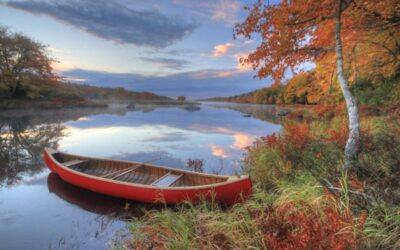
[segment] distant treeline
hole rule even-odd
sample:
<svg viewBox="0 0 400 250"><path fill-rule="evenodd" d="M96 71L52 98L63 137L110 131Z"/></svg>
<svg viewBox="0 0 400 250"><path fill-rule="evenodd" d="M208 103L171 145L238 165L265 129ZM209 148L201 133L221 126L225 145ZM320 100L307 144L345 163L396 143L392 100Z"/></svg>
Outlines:
<svg viewBox="0 0 400 250"><path fill-rule="evenodd" d="M311 104L336 103L342 101L343 99L338 82L333 76L329 81L319 78L315 70L307 72L304 72L296 75L285 84L275 85L244 94L228 97L219 97L207 99L209 101L219 101L245 103L272 104ZM377 80L361 78L353 80L350 86L352 92L362 104L377 104L398 102L400 98L399 73L392 76Z"/></svg>
<svg viewBox="0 0 400 250"><path fill-rule="evenodd" d="M86 85L66 83L58 83L59 86L72 94L82 97L94 100L129 100L134 101L149 100L166 101L170 101L173 99L165 96L160 96L150 92L145 92L147 91L142 92L130 91L120 87L116 88L111 88L90 86Z"/></svg>

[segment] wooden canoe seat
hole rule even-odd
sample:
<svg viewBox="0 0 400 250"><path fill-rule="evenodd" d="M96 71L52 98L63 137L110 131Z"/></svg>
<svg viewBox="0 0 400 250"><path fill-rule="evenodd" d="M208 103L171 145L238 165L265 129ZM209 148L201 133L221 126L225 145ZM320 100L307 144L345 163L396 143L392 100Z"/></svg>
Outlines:
<svg viewBox="0 0 400 250"><path fill-rule="evenodd" d="M155 186L164 187L168 187L175 183L177 180L183 176L183 174L179 175L171 174L172 173L168 173L166 174L152 183L151 185Z"/></svg>
<svg viewBox="0 0 400 250"><path fill-rule="evenodd" d="M61 164L65 167L69 167L81 164L82 163L87 162L87 160L70 160L72 161L68 161Z"/></svg>

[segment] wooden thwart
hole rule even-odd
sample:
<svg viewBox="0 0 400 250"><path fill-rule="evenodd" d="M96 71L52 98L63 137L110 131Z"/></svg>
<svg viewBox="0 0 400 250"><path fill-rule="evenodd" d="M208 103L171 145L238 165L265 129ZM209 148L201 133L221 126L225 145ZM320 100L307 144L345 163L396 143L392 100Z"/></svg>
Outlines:
<svg viewBox="0 0 400 250"><path fill-rule="evenodd" d="M73 165L78 165L82 163L87 162L87 160L72 160L67 162L61 163L64 165L62 166L68 167L75 166Z"/></svg>
<svg viewBox="0 0 400 250"><path fill-rule="evenodd" d="M131 172L143 166L144 165L138 165L140 166L135 166L130 169L123 172L111 178L110 179L112 180L122 176Z"/></svg>
<svg viewBox="0 0 400 250"><path fill-rule="evenodd" d="M116 174L126 170L129 172L131 172L127 170L132 170L132 171L138 167L143 166L148 163L150 163L158 160L161 158L157 158L146 162L140 163L135 164L127 168L122 169L109 173L106 174L102 176L99 177L103 178L107 178L113 175L114 174ZM112 179L120 177L119 176L111 178ZM139 165L141 166L138 166Z"/></svg>
<svg viewBox="0 0 400 250"><path fill-rule="evenodd" d="M183 174L179 175L171 174L172 173L168 173L166 174L152 183L151 185L156 186L164 187L168 187L175 183L177 180L183 176Z"/></svg>
<svg viewBox="0 0 400 250"><path fill-rule="evenodd" d="M126 171L130 171L135 169L137 168L139 164L137 164L130 166L130 167L114 171L115 172L108 173L102 176L99 177L103 178L108 178L115 174L121 173ZM141 164L140 166L142 166ZM115 178L117 178L116 176Z"/></svg>

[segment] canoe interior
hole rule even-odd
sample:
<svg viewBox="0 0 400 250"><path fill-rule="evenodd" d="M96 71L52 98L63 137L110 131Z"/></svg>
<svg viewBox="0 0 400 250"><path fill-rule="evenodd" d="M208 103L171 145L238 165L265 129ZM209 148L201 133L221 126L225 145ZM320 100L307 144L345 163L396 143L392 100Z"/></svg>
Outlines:
<svg viewBox="0 0 400 250"><path fill-rule="evenodd" d="M125 182L146 185L169 187L181 187L205 185L215 184L227 181L229 177L225 177L201 175L194 173L183 172L179 170L173 170L146 164L123 162L109 160L88 158L61 153L57 152L52 155L58 162L69 168L82 173L99 177Z"/></svg>

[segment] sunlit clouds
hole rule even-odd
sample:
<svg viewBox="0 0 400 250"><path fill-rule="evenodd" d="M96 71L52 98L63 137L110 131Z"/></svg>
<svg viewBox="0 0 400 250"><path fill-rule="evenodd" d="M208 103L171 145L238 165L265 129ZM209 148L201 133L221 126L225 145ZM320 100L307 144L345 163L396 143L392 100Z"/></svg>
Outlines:
<svg viewBox="0 0 400 250"><path fill-rule="evenodd" d="M236 131L232 129L224 127L198 127L195 129L205 132L210 133L214 133L225 134L231 138L231 144L223 146L219 145L209 145L210 150L211 150L213 155L224 158L227 158L232 155L239 150L240 151L247 147L251 145L256 138L255 136L240 131Z"/></svg>
<svg viewBox="0 0 400 250"><path fill-rule="evenodd" d="M220 57L226 54L230 50L228 49L234 46L234 44L230 42L222 44L221 44L214 46L214 51L212 53L213 57Z"/></svg>
<svg viewBox="0 0 400 250"><path fill-rule="evenodd" d="M219 157L226 158L228 158L230 155L226 152L225 151L224 147L215 145L210 145L210 147L212 151L212 155Z"/></svg>
<svg viewBox="0 0 400 250"><path fill-rule="evenodd" d="M233 135L234 139L234 142L231 147L235 149L243 149L246 147L250 146L251 144L255 139L255 138L247 134L243 133L240 133L238 132Z"/></svg>
<svg viewBox="0 0 400 250"><path fill-rule="evenodd" d="M51 65L55 72L58 73L63 72L74 69L75 67L75 65L66 61L55 61L51 63Z"/></svg>
<svg viewBox="0 0 400 250"><path fill-rule="evenodd" d="M216 128L215 131L225 134L230 135L233 140L233 143L227 146L210 145L210 149L211 149L213 155L218 156L223 158L227 158L232 155L238 150L242 150L246 147L250 146L253 141L255 140L255 137L245 133L231 130L227 128L225 128L219 127L221 128Z"/></svg>
<svg viewBox="0 0 400 250"><path fill-rule="evenodd" d="M216 45L213 50L210 56L216 59L223 57L227 57L232 59L231 60L235 62L236 66L235 65L235 70L243 72L244 71L249 71L253 70L251 65L241 62L241 59L245 59L252 50L254 46L254 42L251 40L247 41L241 41L229 42L221 44Z"/></svg>
<svg viewBox="0 0 400 250"><path fill-rule="evenodd" d="M47 49L46 47L47 51L55 53L65 53L65 50L59 48L53 47L47 47Z"/></svg>
<svg viewBox="0 0 400 250"><path fill-rule="evenodd" d="M232 36L232 29L236 23L243 19L242 3L238 0L175 0L155 1L101 0L97 1L81 0L40 0L36 1L20 0L8 0L0 2L0 14L3 18L0 25L8 26L13 31L23 33L46 45L49 56L56 60L52 64L55 73L66 81L103 87L120 87L135 91L147 91L175 98L179 95L184 95L189 99L198 99L220 96L230 96L252 91L269 85L269 82L254 81L251 66L239 64L239 58L253 50L256 43L239 38L235 40Z"/></svg>
<svg viewBox="0 0 400 250"><path fill-rule="evenodd" d="M88 117L80 117L80 119L79 117L77 121L87 121L92 120Z"/></svg>

